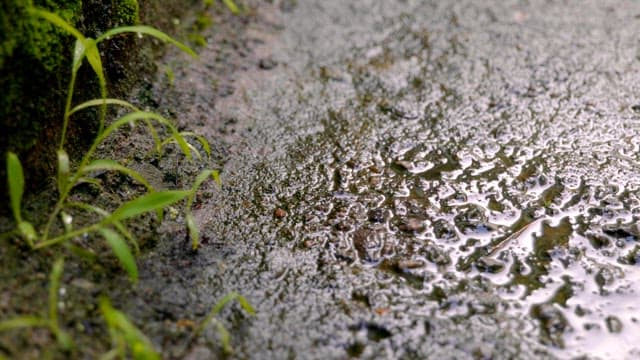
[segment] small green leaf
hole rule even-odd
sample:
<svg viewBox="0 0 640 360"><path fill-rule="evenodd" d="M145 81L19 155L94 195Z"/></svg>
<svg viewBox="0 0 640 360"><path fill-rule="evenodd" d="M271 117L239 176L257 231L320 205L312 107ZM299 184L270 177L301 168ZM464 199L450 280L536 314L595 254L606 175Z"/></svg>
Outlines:
<svg viewBox="0 0 640 360"><path fill-rule="evenodd" d="M89 250L83 248L79 246L74 245L69 242L67 242L63 244L71 253L80 258L87 261L92 263L96 261L98 257L95 253Z"/></svg>
<svg viewBox="0 0 640 360"><path fill-rule="evenodd" d="M101 85L105 84L104 71L99 51L97 47L96 41L90 38L86 38L84 42L86 56L89 63L99 80ZM101 101L105 104L105 98Z"/></svg>
<svg viewBox="0 0 640 360"><path fill-rule="evenodd" d="M85 51L86 57L91 67L98 78L99 81L100 93L102 101L102 105L100 109L99 128L98 133L101 133L103 129L106 116L106 95L107 97L106 82L103 67L96 41L90 38L86 38L84 41Z"/></svg>
<svg viewBox="0 0 640 360"><path fill-rule="evenodd" d="M24 175L22 166L16 154L9 152L7 155L7 171L9 191L10 201L14 218L19 224L22 220L21 215L21 202L24 191Z"/></svg>
<svg viewBox="0 0 640 360"><path fill-rule="evenodd" d="M73 222L73 217L69 214L61 210L60 215L61 221L62 221L65 232L71 232L73 228L72 224Z"/></svg>
<svg viewBox="0 0 640 360"><path fill-rule="evenodd" d="M211 176L212 178L216 171L214 170L204 170L197 176L192 186L192 191L195 192L202 184L205 180Z"/></svg>
<svg viewBox="0 0 640 360"><path fill-rule="evenodd" d="M118 27L107 31L97 38L96 42L100 42L107 38L120 34L125 33L136 33L149 35L157 38L162 41L171 43L186 53L190 55L195 58L198 57L196 53L187 46L180 42L179 42L161 31L151 27L142 25L137 26L128 26Z"/></svg>
<svg viewBox="0 0 640 360"><path fill-rule="evenodd" d="M52 268L49 281L49 296L48 300L49 310L49 319L52 325L57 329L58 325L57 315L58 299L58 291L60 286L60 282L64 266L64 260L61 258L56 260Z"/></svg>
<svg viewBox="0 0 640 360"><path fill-rule="evenodd" d="M251 315L255 315L256 313L255 309L252 306L244 296L238 295L237 298L237 300L242 308L249 314Z"/></svg>
<svg viewBox="0 0 640 360"><path fill-rule="evenodd" d="M105 320L115 343L120 343L123 339L131 350L134 359L139 360L159 360L160 356L153 348L151 343L129 320L125 314L113 308L109 300L105 297L101 297L99 301L99 306ZM125 356L120 351L119 356Z"/></svg>
<svg viewBox="0 0 640 360"><path fill-rule="evenodd" d="M247 312L251 314L255 314L255 310L253 308L246 299L242 296L235 292L231 292L223 297L220 301L218 301L212 310L212 314L217 314L230 302L234 300L238 300L241 305Z"/></svg>
<svg viewBox="0 0 640 360"><path fill-rule="evenodd" d="M223 2L227 7L233 14L238 15L240 12L240 10L233 0L223 0Z"/></svg>
<svg viewBox="0 0 640 360"><path fill-rule="evenodd" d="M231 345L231 337L229 333L226 328L225 328L221 322L216 320L215 322L223 347L223 349L226 354L230 354L234 351Z"/></svg>
<svg viewBox="0 0 640 360"><path fill-rule="evenodd" d="M207 156L211 156L211 150L209 142L202 136L192 132L180 132L180 135L184 137L190 136L196 138L196 139L202 146Z"/></svg>
<svg viewBox="0 0 640 360"><path fill-rule="evenodd" d="M109 218L104 221L107 222L114 220L121 220L133 217L146 212L153 211L164 208L187 197L191 193L190 191L176 190L172 190L168 191L164 191L147 194L127 202L114 211Z"/></svg>
<svg viewBox="0 0 640 360"><path fill-rule="evenodd" d="M198 189L207 178L214 175L215 171L211 170L204 170L197 176L193 184L191 189L191 193L188 198L187 203L187 209L190 209L195 199L197 192Z"/></svg>
<svg viewBox="0 0 640 360"><path fill-rule="evenodd" d="M170 129L172 133L177 133L177 130L169 120L165 118L158 114L151 112L140 111L136 111L127 114L115 121L101 133L100 133L94 143L99 143L107 137L113 132L124 125L143 120L148 122L148 119L152 119L166 126Z"/></svg>
<svg viewBox="0 0 640 360"><path fill-rule="evenodd" d="M28 12L35 16L40 17L48 21L54 25L62 29L75 37L75 38L84 42L85 38L80 32L56 14L48 11L36 8L29 8Z"/></svg>
<svg viewBox="0 0 640 360"><path fill-rule="evenodd" d="M101 106L105 104L110 105L116 105L128 108L134 111L141 111L136 107L128 102L123 100L110 98L104 99L95 99L84 102L76 106L69 112L69 116L78 111L91 107L97 106Z"/></svg>
<svg viewBox="0 0 640 360"><path fill-rule="evenodd" d="M102 185L101 180L90 177L81 177L75 182L74 186L75 186L86 183L87 184L91 184L101 189L102 189Z"/></svg>
<svg viewBox="0 0 640 360"><path fill-rule="evenodd" d="M77 39L75 43L73 58L72 69L73 73L77 72L80 67L85 56L85 53L86 49L84 44L84 40L78 39Z"/></svg>
<svg viewBox="0 0 640 360"><path fill-rule="evenodd" d="M38 236L36 231L32 224L26 221L21 221L18 225L18 229L20 233L21 236L26 240L30 247L33 247L34 243Z"/></svg>
<svg viewBox="0 0 640 360"><path fill-rule="evenodd" d="M218 186L222 186L219 172L220 171L214 170L211 175Z"/></svg>
<svg viewBox="0 0 640 360"><path fill-rule="evenodd" d="M158 134L151 121L147 119L143 120L147 126L152 137L154 141L156 151L159 153L161 152L162 143Z"/></svg>
<svg viewBox="0 0 640 360"><path fill-rule="evenodd" d="M192 245L192 249L195 250L199 247L199 230L194 218L191 212L190 212L186 214L186 222L190 238L191 238Z"/></svg>
<svg viewBox="0 0 640 360"><path fill-rule="evenodd" d="M194 148L193 145L189 144L180 133L174 132L169 138L162 142L161 147L173 142L177 143L186 157L190 160L192 158L191 153L191 149L194 149L197 154L197 149Z"/></svg>
<svg viewBox="0 0 640 360"><path fill-rule="evenodd" d="M202 136L195 134L191 135L195 137L201 144L207 156L211 156L211 148L209 142Z"/></svg>
<svg viewBox="0 0 640 360"><path fill-rule="evenodd" d="M137 241L121 222L117 221L113 221L112 224L127 240L133 247L134 249L134 253L139 256L140 250Z"/></svg>
<svg viewBox="0 0 640 360"><path fill-rule="evenodd" d="M23 328L36 327L49 327L49 321L43 318L32 316L22 316L15 318L11 319L0 322L0 332L17 329Z"/></svg>
<svg viewBox="0 0 640 360"><path fill-rule="evenodd" d="M107 228L102 228L98 231L105 239L120 262L122 266L127 272L132 282L136 283L138 279L138 269L134 258L125 242L118 233Z"/></svg>
<svg viewBox="0 0 640 360"><path fill-rule="evenodd" d="M68 179L70 171L70 163L68 154L62 149L57 150L58 172L57 176L58 188L59 193L64 193L66 188L68 185Z"/></svg>
<svg viewBox="0 0 640 360"><path fill-rule="evenodd" d="M56 337L59 345L63 350L67 351L73 348L74 344L72 339L70 335L66 332L61 330L56 333Z"/></svg>
<svg viewBox="0 0 640 360"><path fill-rule="evenodd" d="M235 292L231 292L223 297L220 301L218 301L204 319L198 326L194 331L193 336L198 337L209 323L213 321L218 327L218 331L220 332L223 343L223 346L227 346L224 344L225 340L226 329L222 328L221 331L221 323L216 320L215 317L227 304L235 299L237 299L244 310L251 315L255 315L255 310L244 297ZM228 348L230 351L230 346Z"/></svg>
<svg viewBox="0 0 640 360"><path fill-rule="evenodd" d="M89 173L89 172L106 170L109 171L117 171L129 176L145 186L148 190L153 191L154 189L142 175L134 170L126 167L113 160L105 159L98 159L100 160L95 160L86 166L82 169L82 173Z"/></svg>
<svg viewBox="0 0 640 360"><path fill-rule="evenodd" d="M64 266L64 260L60 258L55 261L50 275L49 286L49 296L48 300L49 312L49 325L50 329L55 335L60 347L66 350L73 348L73 342L70 336L60 328L58 320L58 294L60 287L60 283Z"/></svg>

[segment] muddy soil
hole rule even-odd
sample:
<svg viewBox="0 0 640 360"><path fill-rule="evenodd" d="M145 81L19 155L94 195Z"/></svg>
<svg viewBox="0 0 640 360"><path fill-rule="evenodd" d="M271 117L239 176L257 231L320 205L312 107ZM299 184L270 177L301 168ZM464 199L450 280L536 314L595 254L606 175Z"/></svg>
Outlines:
<svg viewBox="0 0 640 360"><path fill-rule="evenodd" d="M209 359L223 356L219 334L213 326L187 345L190 328L225 294L235 291L246 296L258 313L250 317L235 305L224 309L219 318L232 335L233 358L269 359L418 358L494 359L587 358L638 358L639 309L636 292L639 287L640 88L637 34L640 30L640 4L630 1L387 1L361 0L353 1L278 1L260 4L229 47L214 26L206 35L209 40L195 63L176 53L163 60L176 66L172 86L162 76L146 90L155 107L177 117L180 125L206 135L214 145L214 159L186 166L169 156L157 162L167 188L184 186L200 167L222 168L222 188L206 184L195 213L204 235L202 248L191 253L180 214L158 228L140 264L142 278L137 288L115 294L117 304L140 326L166 358Z"/></svg>

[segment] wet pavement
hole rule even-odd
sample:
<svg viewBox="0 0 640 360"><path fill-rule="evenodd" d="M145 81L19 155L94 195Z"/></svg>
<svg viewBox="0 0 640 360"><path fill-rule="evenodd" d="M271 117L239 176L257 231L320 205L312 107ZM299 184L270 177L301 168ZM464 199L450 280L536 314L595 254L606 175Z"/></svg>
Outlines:
<svg viewBox="0 0 640 360"><path fill-rule="evenodd" d="M221 142L227 144L222 186L195 211L206 241L196 255L184 255L158 271L158 261L184 248L167 239L146 259L139 291L145 300L132 300L130 310L166 355L180 356L167 335L177 313L201 316L223 295L233 290L245 295L258 311L252 318L233 306L220 315L232 335L234 357L258 359L431 358L633 358L640 356L639 254L640 180L640 3L631 1L277 1L262 12L262 27L246 29L259 61L236 74L234 91L211 106L183 103L192 119L216 111L231 120ZM215 49L202 50L202 63L176 75L177 86L194 88L205 105L210 86L201 74ZM221 349L213 326L186 352L189 359L208 358ZM197 131L208 133L206 121Z"/></svg>

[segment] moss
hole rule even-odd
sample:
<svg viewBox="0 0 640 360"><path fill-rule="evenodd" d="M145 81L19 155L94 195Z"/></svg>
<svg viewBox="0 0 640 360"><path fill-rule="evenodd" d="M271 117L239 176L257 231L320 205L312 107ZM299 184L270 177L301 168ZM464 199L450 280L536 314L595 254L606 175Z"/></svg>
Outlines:
<svg viewBox="0 0 640 360"><path fill-rule="evenodd" d="M210 16L206 12L207 6L198 16L194 22L190 27L190 31L187 36L190 44L195 47L198 48L206 46L207 42L206 38L202 35L203 31L209 28L213 25L213 21Z"/></svg>
<svg viewBox="0 0 640 360"><path fill-rule="evenodd" d="M54 71L66 59L64 51L68 44L65 33L48 23L31 17L27 14L27 8L31 5L31 1L11 0L3 4L0 16L0 24L2 31L0 35L0 68L4 67L5 62L13 55L16 50L20 51L25 55L37 60L49 71ZM56 13L68 22L75 25L81 8L81 0L42 0L33 2L34 5Z"/></svg>
<svg viewBox="0 0 640 360"><path fill-rule="evenodd" d="M112 0L112 7L116 16L115 26L126 25L133 25L139 23L139 6L137 0Z"/></svg>
<svg viewBox="0 0 640 360"><path fill-rule="evenodd" d="M33 5L56 13L68 22L75 25L78 19L82 0L42 0L36 1L11 0L3 3L0 15L0 87L5 91L0 100L0 151L13 150L22 153L38 144L38 139L45 135L47 125L55 122L51 114L58 114L61 110L60 96L65 86L62 79L68 76L68 60L71 54L72 39L65 33L47 22L32 18L27 12L28 7Z"/></svg>
<svg viewBox="0 0 640 360"><path fill-rule="evenodd" d="M59 133L70 70L71 59L74 40L72 36L46 21L31 17L26 10L32 5L55 13L88 36L95 36L112 27L139 23L139 8L137 0L114 0L110 1L94 0L10 0L0 2L0 87L3 93L0 97L0 163L0 186L4 180L4 153L9 150L17 152L24 163L28 163L28 174L31 179L46 179L51 172L56 159L52 159ZM131 58L131 45L134 41L132 37L128 39L118 39L110 49L109 44L101 49L108 58L107 71L117 82L121 77L123 64ZM89 71L79 80L78 99L97 96L95 81ZM82 128L73 133L79 137L70 143L81 148L84 142L90 141L93 124L84 118ZM113 59L122 59L119 63Z"/></svg>

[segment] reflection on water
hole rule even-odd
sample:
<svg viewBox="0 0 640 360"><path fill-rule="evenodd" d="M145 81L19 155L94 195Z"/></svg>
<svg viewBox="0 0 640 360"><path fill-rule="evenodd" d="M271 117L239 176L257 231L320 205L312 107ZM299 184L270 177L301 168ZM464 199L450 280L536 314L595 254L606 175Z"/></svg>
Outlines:
<svg viewBox="0 0 640 360"><path fill-rule="evenodd" d="M346 356L405 358L532 358L581 356L615 358L640 356L636 339L640 326L640 308L636 292L640 287L640 193L640 127L637 48L640 4L628 1L549 2L545 1L353 1L300 2L286 22L285 45L274 80L248 97L257 125L256 136L268 155L244 175L236 175L228 191L247 194L244 213L232 204L226 221L212 221L212 228L223 236L235 236L234 244L244 244L233 270L218 270L228 287L248 295L259 307L255 329L238 348L242 355L262 350L267 355L305 354L313 358L340 358ZM286 218L272 218L274 205L287 210ZM248 191L234 189L244 182L250 182Z"/></svg>
<svg viewBox="0 0 640 360"><path fill-rule="evenodd" d="M630 80L617 72L619 66L636 67L631 59L614 59L615 51L598 55L613 62L590 63L592 49L581 47L579 24L573 19L551 21L538 14L544 10L522 9L530 20L527 27L501 20L485 28L475 16L483 8L449 9L444 5L433 10L454 15L437 19L400 21L387 37L334 67L350 78L353 88L345 104L316 112L314 128L290 148L289 182L303 184L289 204L300 221L296 235L301 251L316 251L320 268L346 264L357 291L353 297L379 313L398 311L411 303L412 311L440 318L461 319L480 314L504 314L522 320L518 332L536 339L552 352L598 356L629 356L639 351L633 339L640 329L637 291L640 287L639 253L640 119L625 102L631 93L619 94ZM322 92L340 91L344 80L325 80ZM632 33L619 28L613 35L621 43L632 43ZM391 334L361 323L353 330L377 333ZM356 342L348 350L351 355L362 353L362 342ZM563 33L563 39L547 36Z"/></svg>

